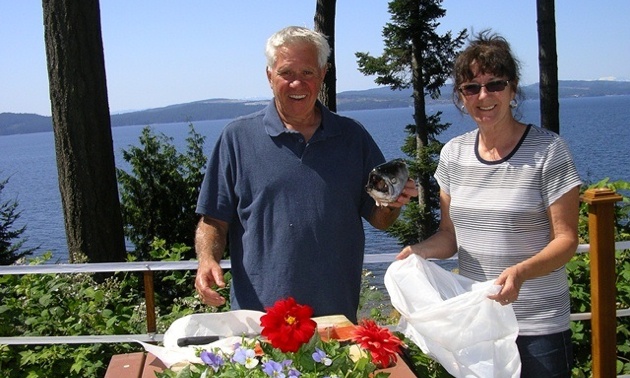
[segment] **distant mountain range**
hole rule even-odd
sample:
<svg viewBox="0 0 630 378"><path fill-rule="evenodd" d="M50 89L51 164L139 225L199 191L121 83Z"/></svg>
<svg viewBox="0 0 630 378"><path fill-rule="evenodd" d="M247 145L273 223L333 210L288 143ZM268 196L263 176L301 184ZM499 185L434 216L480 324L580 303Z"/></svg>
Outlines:
<svg viewBox="0 0 630 378"><path fill-rule="evenodd" d="M181 122L191 122L205 120L230 119L256 111L264 107L270 99L257 101L245 100L223 99L219 98L174 105L158 108L111 115L112 126L145 125ZM385 86L368 90L340 92L337 96L337 107L339 111L408 107L413 106L412 94L411 90L394 91ZM573 97L590 97L614 95L630 95L630 81L559 81L559 94L560 98ZM0 113L0 135L18 134L51 131L53 127L51 117L32 114ZM452 102L452 86L448 85L441 89L442 96L438 100L428 99L428 103L437 102ZM527 99L535 99L539 97L539 87L537 83L522 88Z"/></svg>

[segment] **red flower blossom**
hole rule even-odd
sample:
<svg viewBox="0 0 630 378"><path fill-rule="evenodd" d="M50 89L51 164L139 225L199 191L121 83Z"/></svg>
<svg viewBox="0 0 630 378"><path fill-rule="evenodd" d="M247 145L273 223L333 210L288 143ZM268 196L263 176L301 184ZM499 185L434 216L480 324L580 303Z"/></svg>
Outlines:
<svg viewBox="0 0 630 378"><path fill-rule="evenodd" d="M397 354L400 352L401 340L395 336L386 328L379 327L373 320L363 320L360 325L356 327L353 339L360 347L369 351L372 357L373 362L378 366L382 368L386 368L397 361Z"/></svg>
<svg viewBox="0 0 630 378"><path fill-rule="evenodd" d="M314 334L317 326L316 322L311 319L313 313L313 309L306 305L297 304L292 297L282 300L278 300L273 307L267 308L267 313L260 318L262 329L261 335L266 337L273 347L280 349L283 352L296 352L305 343L309 341Z"/></svg>

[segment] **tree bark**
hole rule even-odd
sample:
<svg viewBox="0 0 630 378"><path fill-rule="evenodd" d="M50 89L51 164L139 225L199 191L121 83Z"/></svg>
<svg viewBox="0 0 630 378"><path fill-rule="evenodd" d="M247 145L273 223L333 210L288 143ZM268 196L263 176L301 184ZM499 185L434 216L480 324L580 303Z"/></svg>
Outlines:
<svg viewBox="0 0 630 378"><path fill-rule="evenodd" d="M559 133L559 111L557 61L554 0L537 0L537 22L539 49L539 66L540 72L539 89L540 95L541 127Z"/></svg>
<svg viewBox="0 0 630 378"><path fill-rule="evenodd" d="M336 75L335 52L335 28L336 6L336 0L317 0L316 12L314 20L315 30L327 36L331 51L328 61L328 70L323 83L319 96L320 101L332 111L337 112L336 99Z"/></svg>
<svg viewBox="0 0 630 378"><path fill-rule="evenodd" d="M99 6L98 0L67 1L63 0L43 0L44 27L54 135L59 182L70 261L75 261L82 253L91 262L124 261L126 254L122 219L118 194L106 81Z"/></svg>
<svg viewBox="0 0 630 378"><path fill-rule="evenodd" d="M429 144L428 138L429 130L426 113L425 89L426 85L424 81L423 70L425 63L423 57L423 53L428 48L423 38L423 33L424 29L420 27L410 27L411 53L411 62L412 84L414 104L414 122L416 126L416 148L418 161L426 162L424 155ZM426 213L430 211L428 206L430 193L430 173L425 171L420 173L415 179L417 184L419 208L425 219L431 218ZM408 13L411 25L422 25L423 19L420 11L424 5L415 1L408 3L409 7ZM423 240L429 237L433 232L425 221L418 223L418 232L419 240Z"/></svg>

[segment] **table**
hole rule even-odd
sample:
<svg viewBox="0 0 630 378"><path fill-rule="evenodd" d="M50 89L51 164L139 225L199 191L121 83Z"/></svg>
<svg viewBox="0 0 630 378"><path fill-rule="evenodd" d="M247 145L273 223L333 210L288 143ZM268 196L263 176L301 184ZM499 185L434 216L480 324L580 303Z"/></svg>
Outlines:
<svg viewBox="0 0 630 378"><path fill-rule="evenodd" d="M159 372L166 368L166 367L161 361L151 354L144 352L121 354L112 356L105 375L105 378L156 378L155 372Z"/></svg>
<svg viewBox="0 0 630 378"><path fill-rule="evenodd" d="M122 354L112 356L104 378L155 378L155 372L160 372L165 368L164 364L152 354L144 352L138 352L134 353ZM390 373L390 378L415 378L415 375L403 360L399 358L397 364L393 367L382 370Z"/></svg>

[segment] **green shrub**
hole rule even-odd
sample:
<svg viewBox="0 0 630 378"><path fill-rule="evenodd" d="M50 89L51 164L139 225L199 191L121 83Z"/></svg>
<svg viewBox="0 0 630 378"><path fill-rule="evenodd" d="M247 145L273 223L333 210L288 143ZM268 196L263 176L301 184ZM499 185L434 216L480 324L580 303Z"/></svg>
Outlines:
<svg viewBox="0 0 630 378"><path fill-rule="evenodd" d="M574 257L567 267L569 274L571 298L571 313L577 313L591 312L590 279L590 254L582 254ZM573 334L574 360L575 360L574 377L589 377L592 363L591 342L592 335L591 322L587 321L577 321L570 323ZM617 309L630 308L630 250L624 250L616 252L615 257L616 261L617 291ZM617 318L616 336L617 344L617 374L630 374L630 345L628 341L630 337L630 317Z"/></svg>
<svg viewBox="0 0 630 378"><path fill-rule="evenodd" d="M0 307L0 336L59 336L82 335L130 334L146 332L144 315L138 310L141 306L136 283L122 278L111 278L99 283L89 274L39 274L35 275L0 275L0 296L2 300ZM138 345L122 344L60 344L56 345L0 345L0 370L4 377L89 377L102 376L112 355L140 349ZM51 253L47 253L41 258L32 260L30 264L38 264L51 259Z"/></svg>

